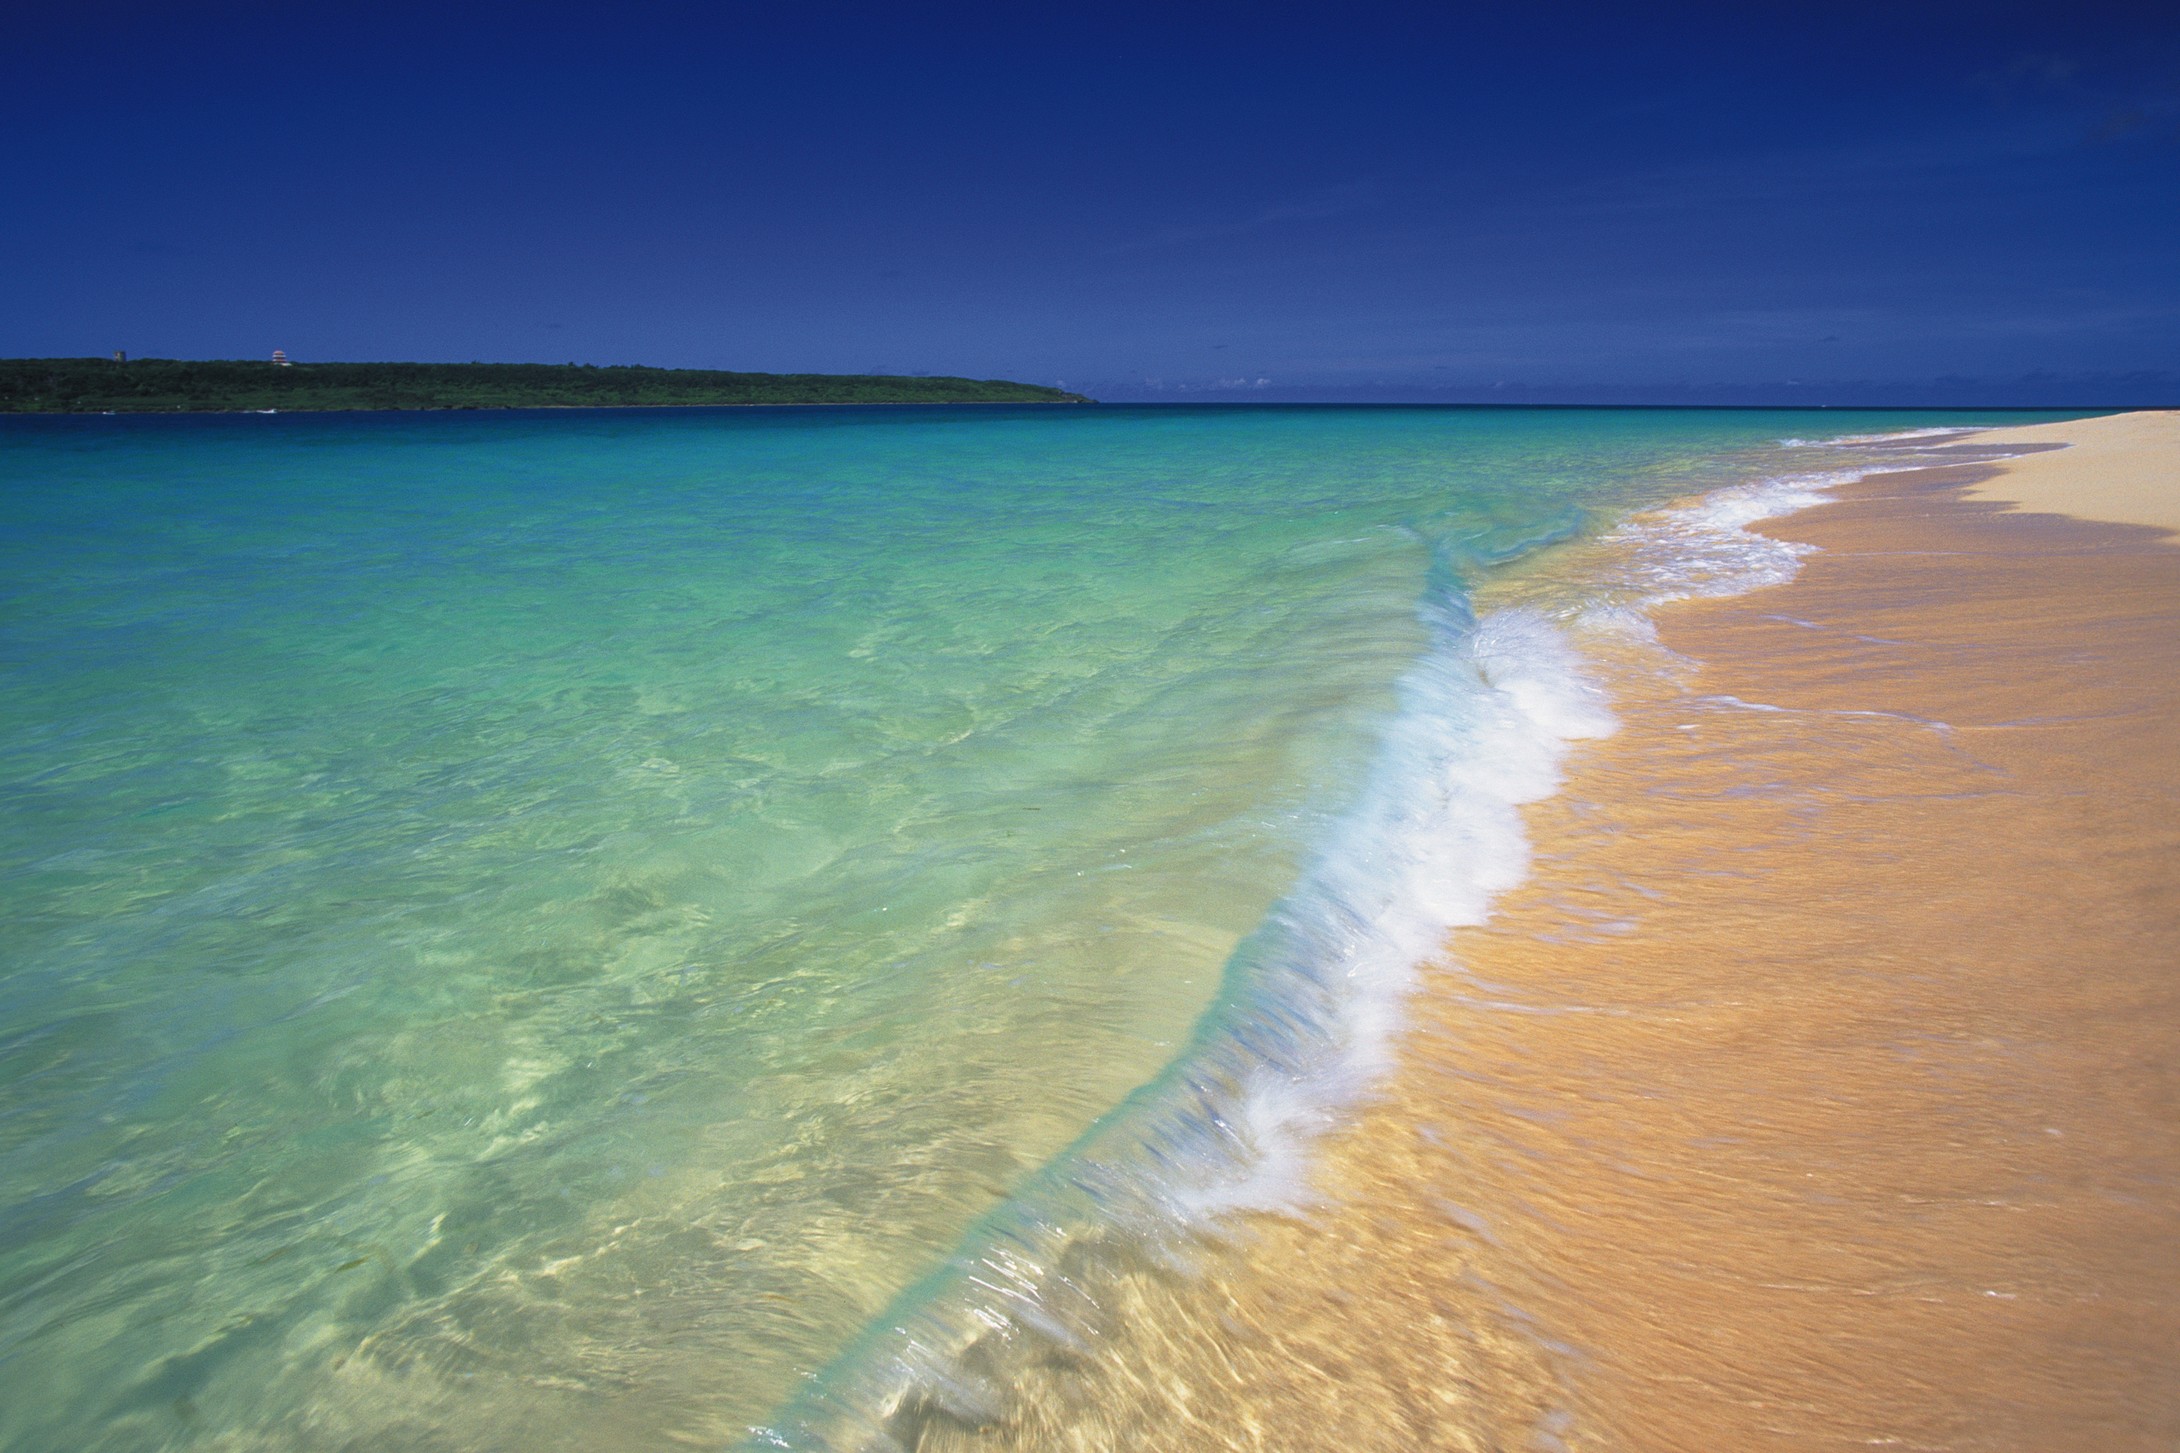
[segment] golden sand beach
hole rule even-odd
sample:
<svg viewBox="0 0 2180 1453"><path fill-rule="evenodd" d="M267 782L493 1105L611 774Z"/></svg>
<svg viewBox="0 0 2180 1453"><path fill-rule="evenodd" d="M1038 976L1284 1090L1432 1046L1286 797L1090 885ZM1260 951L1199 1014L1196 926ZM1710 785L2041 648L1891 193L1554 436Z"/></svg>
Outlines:
<svg viewBox="0 0 2180 1453"><path fill-rule="evenodd" d="M2180 512L2180 414L2090 420L1980 438L2049 452L1868 478L1767 530L1822 547L1790 585L1661 611L1661 643L1683 661L1661 673L1651 646L1607 666L1623 730L1577 756L1565 792L1531 810L1537 869L1483 928L1462 931L1420 989L1399 1070L1360 1125L1330 1142L1317 1214L1260 1220L1238 1244L1205 1248L1190 1273L1119 1278L1106 1342L1020 1373L1018 1417L927 1429L923 1447L1753 1450L1837 1448L2150 1451L2180 1444L2180 552L2158 528ZM2074 499L2097 521L2039 512Z"/></svg>
<svg viewBox="0 0 2180 1453"><path fill-rule="evenodd" d="M2002 501L2015 508L2105 522L2139 524L2180 532L2180 415L2180 411L2144 411L2091 420L1989 431L1982 441L2042 446L2039 451L2002 463L1994 475L1969 486L1970 499ZM2052 444L2065 447L2045 452Z"/></svg>
<svg viewBox="0 0 2180 1453"><path fill-rule="evenodd" d="M1663 613L1664 643L1699 663L1677 693L1622 694L1623 735L1592 753L1565 794L1535 814L1543 854L1535 881L1458 951L1472 974L1504 985L1498 1004L1431 999L1448 1072L1411 1076L1409 1092L1498 1143L1469 1173L1477 1200L1529 1241L1507 1264L1517 1302L1568 1346L1584 1444L1643 1449L1832 1447L2154 1449L2180 1438L2180 927L2180 554L2151 526L2180 518L2180 415L2085 421L1973 441L2073 445L1999 466L1874 477L1771 530L1822 547L1791 586ZM2067 503L2070 484L2108 524L2006 509Z"/></svg>

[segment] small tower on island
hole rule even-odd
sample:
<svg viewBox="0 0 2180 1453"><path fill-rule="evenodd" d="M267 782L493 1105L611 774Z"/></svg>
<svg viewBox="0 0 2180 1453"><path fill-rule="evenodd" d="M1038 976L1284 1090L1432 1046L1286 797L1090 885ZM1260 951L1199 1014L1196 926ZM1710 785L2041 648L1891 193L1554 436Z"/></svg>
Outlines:
<svg viewBox="0 0 2180 1453"><path fill-rule="evenodd" d="M275 367L289 367L289 361L283 350L277 349L273 351L271 361Z"/></svg>
<svg viewBox="0 0 2180 1453"><path fill-rule="evenodd" d="M126 362L126 352L123 350L116 350L113 354L113 359L117 364Z"/></svg>

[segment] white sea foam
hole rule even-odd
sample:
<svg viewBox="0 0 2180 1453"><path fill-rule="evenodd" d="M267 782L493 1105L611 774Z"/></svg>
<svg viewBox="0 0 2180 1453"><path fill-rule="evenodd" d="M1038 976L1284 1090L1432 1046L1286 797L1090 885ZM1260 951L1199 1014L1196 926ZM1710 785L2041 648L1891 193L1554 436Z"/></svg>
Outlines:
<svg viewBox="0 0 2180 1453"><path fill-rule="evenodd" d="M1936 426L1887 432L1835 436L1821 439L1808 439L1796 437L1781 438L1778 442L1782 447L1805 448L1848 447L1962 436L1983 431L1984 426Z"/></svg>
<svg viewBox="0 0 2180 1453"><path fill-rule="evenodd" d="M1924 461L1897 460L1888 464L1782 476L1720 489L1685 504L1630 517L1607 536L1617 561L1596 602L1581 617L1585 626L1649 631L1648 610L1674 600L1731 596L1790 581L1817 547L1754 531L1750 526L1828 502L1837 486L1867 477L1923 467Z"/></svg>
<svg viewBox="0 0 2180 1453"><path fill-rule="evenodd" d="M1389 724L1365 791L1275 916L1273 946L1249 968L1283 1006L1287 1053L1243 1071L1239 1104L1225 1125L1247 1153L1181 1184L1169 1201L1182 1221L1244 1208L1277 1209L1305 1202L1310 1141L1387 1068L1405 994L1452 929L1484 922L1493 899L1526 879L1531 855L1519 808L1557 791L1564 756L1573 741L1609 735L1615 721L1566 633L1541 611L1502 610L1473 625L1450 607L1432 621L1432 646L1401 684L1401 708ZM1575 629L1654 639L1651 610L1672 600L1732 596L1788 581L1817 547L1756 532L1751 525L1825 503L1839 484L1920 466L1915 460L1783 476L1720 489L1683 504L1634 516L1608 535L1616 578L1601 579L1593 602L1572 616ZM1960 432L1925 429L1913 438Z"/></svg>
<svg viewBox="0 0 2180 1453"><path fill-rule="evenodd" d="M1248 1151L1174 1191L1172 1206L1188 1222L1238 1208L1278 1209L1304 1201L1306 1150L1317 1132L1387 1069L1404 999L1420 965L1440 949L1451 929L1483 922L1493 898L1526 878L1530 850L1519 807L1555 792L1570 741L1610 734L1616 723L1560 629L1534 610L1508 610L1472 626L1451 615L1433 623L1434 646L1400 684L1401 708L1388 726L1366 789L1277 914L1280 931L1253 967L1259 992L1309 1012L1289 1019L1281 1056L1246 1072L1231 1126Z"/></svg>

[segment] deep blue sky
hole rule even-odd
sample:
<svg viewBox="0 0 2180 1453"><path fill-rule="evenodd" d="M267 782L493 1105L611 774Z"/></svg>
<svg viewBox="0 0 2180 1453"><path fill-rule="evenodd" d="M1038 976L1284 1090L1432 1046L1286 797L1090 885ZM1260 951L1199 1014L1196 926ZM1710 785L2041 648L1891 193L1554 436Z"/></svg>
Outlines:
<svg viewBox="0 0 2180 1453"><path fill-rule="evenodd" d="M602 4L26 4L0 33L0 354L209 356L626 362L787 370L932 372L1064 381L1107 397L1410 395L1541 396L1593 388L1771 393L1813 384L2056 375L2054 398L2089 376L2160 372L2180 399L2180 5L1459 6L1404 7Z"/></svg>

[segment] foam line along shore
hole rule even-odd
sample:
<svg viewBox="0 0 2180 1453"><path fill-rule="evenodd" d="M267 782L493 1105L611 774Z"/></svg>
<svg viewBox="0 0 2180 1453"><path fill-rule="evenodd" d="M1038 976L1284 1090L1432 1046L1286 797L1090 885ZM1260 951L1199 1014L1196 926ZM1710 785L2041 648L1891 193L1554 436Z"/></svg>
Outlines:
<svg viewBox="0 0 2180 1453"><path fill-rule="evenodd" d="M1483 932L1455 936L1455 952L1511 1014L1459 996L1435 1000L1439 1073L1410 1080L1410 1109L1490 1130L1437 1173L1520 1254L1483 1253L1523 1313L1567 1348L1570 1447L1799 1449L1842 1444L1951 1448L2158 1449L2180 1437L2180 1385L2167 1352L2180 1336L2180 990L2170 970L2180 959L2180 557L2163 526L2180 497L2180 417L2164 413L1962 435L1916 471L1870 477L1762 530L1810 552L1793 583L1734 600L1690 603L1659 613L1660 641L1690 664L1677 681L1615 674L1623 732L1580 761L1570 791L1535 813L1544 869Z"/></svg>
<svg viewBox="0 0 2180 1453"><path fill-rule="evenodd" d="M1501 1004L1456 970L1461 936L1486 924L1492 899L1528 880L1528 837L1515 808L1551 797L1568 743L1611 736L1597 675L1637 701L1687 677L1692 663L1657 643L1652 621L1675 601L1732 598L1791 580L1809 548L1750 529L1883 471L1913 470L1959 446L1957 429L1801 446L1801 468L1734 485L1545 551L1485 585L1444 627L1409 681L1368 788L1305 879L1229 969L1234 992L1182 1060L1073 1153L909 1303L887 1316L819 1397L763 1436L786 1446L885 1448L1119 1446L1146 1438L1208 1448L1337 1436L1352 1447L1575 1434L1580 1381L1519 1304L1478 1290L1476 1262L1445 1244L1447 1232L1492 1224L1412 1158L1487 1138L1509 1106L1454 1118L1404 1098L1430 1062L1430 1027L1449 1002ZM1460 1077L1487 1072L1454 1049L1447 1054ZM1531 889L1554 881L1549 860Z"/></svg>
<svg viewBox="0 0 2180 1453"><path fill-rule="evenodd" d="M2006 489L2005 456L2056 441L1956 433L1897 443L1903 456L1755 529L1801 567L1746 595L1681 593L1643 613L1655 626L1586 638L1621 728L1573 756L1566 790L1527 809L1537 870L1423 970L1394 1072L1354 1129L1327 1140L1311 1215L1262 1218L1179 1273L1139 1272L1114 1296L1124 1333L1077 1359L1047 1359L1010 1420L948 1421L918 1446L1477 1447L1804 1449L1832 1445L2154 1450L2180 1434L2180 1389L2167 1354L2180 1335L2180 1088L2179 673L2180 555L2155 528L2007 511L1966 492ZM1630 582L1654 578L1644 554L1689 527L1688 510L1637 520L1604 550ZM1599 566L1575 546L1508 591L1527 601ZM2094 469L2093 440L2138 421L2061 425Z"/></svg>

